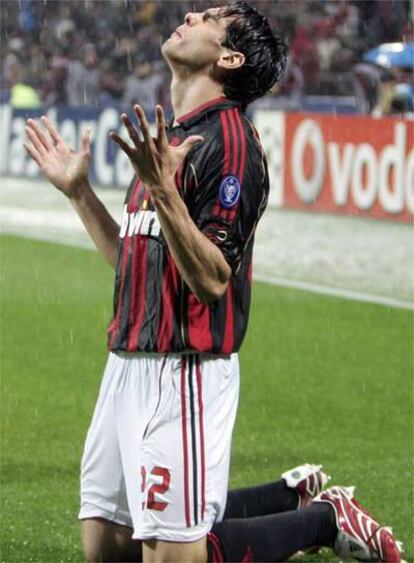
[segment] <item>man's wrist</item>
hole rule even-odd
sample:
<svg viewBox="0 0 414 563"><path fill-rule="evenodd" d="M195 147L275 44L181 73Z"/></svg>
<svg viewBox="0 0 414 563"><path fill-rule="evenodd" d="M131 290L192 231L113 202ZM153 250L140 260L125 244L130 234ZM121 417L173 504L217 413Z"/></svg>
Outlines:
<svg viewBox="0 0 414 563"><path fill-rule="evenodd" d="M169 207L182 201L177 188L174 181L170 181L161 186L157 185L148 186L149 191L151 195L151 198L155 206L160 205L164 205Z"/></svg>
<svg viewBox="0 0 414 563"><path fill-rule="evenodd" d="M81 181L74 186L67 194L68 199L73 203L77 203L81 201L92 189L90 184L87 179Z"/></svg>

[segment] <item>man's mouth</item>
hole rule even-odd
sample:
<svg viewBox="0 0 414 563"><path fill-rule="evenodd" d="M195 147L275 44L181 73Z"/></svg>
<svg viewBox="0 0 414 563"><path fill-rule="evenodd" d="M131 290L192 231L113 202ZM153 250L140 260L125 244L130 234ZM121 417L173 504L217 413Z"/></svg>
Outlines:
<svg viewBox="0 0 414 563"><path fill-rule="evenodd" d="M181 33L177 30L175 30L172 34L172 36L176 36L180 38L182 37Z"/></svg>

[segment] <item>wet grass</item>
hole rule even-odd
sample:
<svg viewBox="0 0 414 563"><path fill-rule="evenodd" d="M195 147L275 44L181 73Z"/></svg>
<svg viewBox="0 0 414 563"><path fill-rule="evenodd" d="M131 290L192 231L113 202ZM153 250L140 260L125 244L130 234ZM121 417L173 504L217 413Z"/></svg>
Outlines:
<svg viewBox="0 0 414 563"><path fill-rule="evenodd" d="M274 479L287 468L306 461L323 463L334 484L357 485L358 498L386 524L392 525L399 539L404 540L407 560L413 560L412 467L412 315L406 311L330 298L256 283L250 325L241 355L242 389L240 408L234 439L231 486L241 486ZM2 237L2 286L1 365L2 381L1 562L82 561L77 520L79 460L105 360L105 328L111 314L113 274L98 253L11 237ZM307 556L307 562L334 560L329 550L318 556Z"/></svg>

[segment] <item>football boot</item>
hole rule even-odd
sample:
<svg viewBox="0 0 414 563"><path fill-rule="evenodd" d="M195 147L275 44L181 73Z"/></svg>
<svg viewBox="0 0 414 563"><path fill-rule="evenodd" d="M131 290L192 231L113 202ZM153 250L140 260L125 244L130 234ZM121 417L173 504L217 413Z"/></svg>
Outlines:
<svg viewBox="0 0 414 563"><path fill-rule="evenodd" d="M354 497L354 487L332 487L321 493L318 497L314 498L312 502L328 502L334 510L338 531L333 550L340 559L355 559L359 561L377 561L389 563L401 563L402 544L395 539L391 528L385 527L379 524L376 519L359 504Z"/></svg>
<svg viewBox="0 0 414 563"><path fill-rule="evenodd" d="M310 504L316 496L320 494L330 479L330 477L322 471L322 465L303 464L285 472L281 476L285 481L287 486L297 492L299 501L297 509L302 509Z"/></svg>

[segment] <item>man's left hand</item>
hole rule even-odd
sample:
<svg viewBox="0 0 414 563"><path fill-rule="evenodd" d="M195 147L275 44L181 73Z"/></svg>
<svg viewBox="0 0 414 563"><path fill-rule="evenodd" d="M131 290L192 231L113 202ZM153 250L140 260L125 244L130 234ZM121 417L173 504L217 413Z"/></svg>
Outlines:
<svg viewBox="0 0 414 563"><path fill-rule="evenodd" d="M139 105L135 105L134 109L142 134L142 139L127 114L122 114L121 118L127 130L132 146L126 142L115 132L111 132L110 136L128 156L139 178L148 188L152 196L160 197L174 185L174 177L180 165L189 151L195 144L204 141L203 137L196 135L189 136L180 146L170 146L167 137L164 113L161 106L156 106L156 138L152 137L147 119L143 110Z"/></svg>

